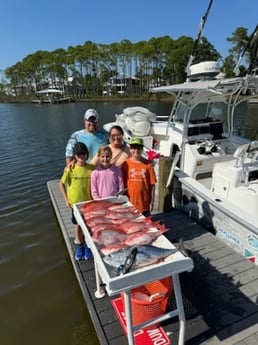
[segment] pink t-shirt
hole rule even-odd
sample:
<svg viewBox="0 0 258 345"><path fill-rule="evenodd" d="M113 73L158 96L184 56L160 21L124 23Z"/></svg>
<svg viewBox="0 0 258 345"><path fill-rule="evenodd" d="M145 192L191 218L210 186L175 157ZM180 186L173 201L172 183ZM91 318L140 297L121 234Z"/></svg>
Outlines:
<svg viewBox="0 0 258 345"><path fill-rule="evenodd" d="M109 168L105 169L98 165L91 175L91 190L92 198L95 199L104 198L114 196L118 192L124 188L123 179L121 169L117 166L113 165Z"/></svg>

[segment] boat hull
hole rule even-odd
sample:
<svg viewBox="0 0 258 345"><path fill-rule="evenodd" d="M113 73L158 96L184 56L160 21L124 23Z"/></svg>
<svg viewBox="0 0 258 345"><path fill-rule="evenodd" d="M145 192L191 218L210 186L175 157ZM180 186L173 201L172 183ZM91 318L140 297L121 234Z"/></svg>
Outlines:
<svg viewBox="0 0 258 345"><path fill-rule="evenodd" d="M189 177L180 171L176 171L173 183L173 190L172 199L173 207L182 210L192 218L206 227L217 237L246 258L258 266L258 237L257 218L249 214L243 210L222 199L217 195L208 190L197 181Z"/></svg>

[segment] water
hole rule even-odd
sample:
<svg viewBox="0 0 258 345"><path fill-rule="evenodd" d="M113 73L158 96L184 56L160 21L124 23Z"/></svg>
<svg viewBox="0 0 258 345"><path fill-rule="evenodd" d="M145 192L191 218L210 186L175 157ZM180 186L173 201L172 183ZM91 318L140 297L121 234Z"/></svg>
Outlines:
<svg viewBox="0 0 258 345"><path fill-rule="evenodd" d="M33 344L42 345L95 345L99 344L69 258L49 197L46 185L47 180L60 178L65 163L64 150L68 137L73 131L83 127L83 115L86 109L92 107L97 109L101 115L100 127L106 122L113 120L115 113L121 113L123 108L135 104L121 103L100 102L57 105L13 104L0 104L0 141L1 157L0 174L1 178L0 197L0 251L1 276L0 295L0 345L29 345ZM258 107L251 105L247 120L240 120L241 131L251 138L256 138L258 123L256 115ZM170 109L169 103L137 103L159 114L167 114Z"/></svg>
<svg viewBox="0 0 258 345"><path fill-rule="evenodd" d="M0 197L0 255L1 273L0 298L0 345L28 344L42 345L95 345L99 344L69 258L49 197L46 185L47 180L60 178L65 163L64 149L69 136L73 131L84 127L83 116L86 109L92 107L97 109L101 115L100 127L104 123L115 119L114 114L121 113L123 108L131 104L124 103L97 102L99 103L79 103L59 105L11 104L0 104L0 141L1 157L0 174L1 178ZM136 104L148 107L155 112L167 113L170 108L169 104L151 103Z"/></svg>

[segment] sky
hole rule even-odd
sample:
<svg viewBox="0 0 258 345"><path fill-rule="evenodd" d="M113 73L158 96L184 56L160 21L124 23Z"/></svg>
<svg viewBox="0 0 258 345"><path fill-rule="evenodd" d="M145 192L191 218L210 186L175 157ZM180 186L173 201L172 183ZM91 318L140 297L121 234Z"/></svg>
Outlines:
<svg viewBox="0 0 258 345"><path fill-rule="evenodd" d="M125 39L133 43L144 40L168 35L173 39L177 39L182 36L189 36L195 39L197 34L201 18L206 12L210 0L130 0L126 1L120 0L45 0L41 1L31 0L8 0L1 3L0 26L0 76L4 69L13 65L20 61L28 55L40 50L50 52L61 47L66 50L69 46L83 45L87 40L96 43L109 44L113 42L119 42ZM204 29L203 34L208 40L223 57L227 56L231 45L227 40L238 27L246 27L250 36L258 22L258 0L214 0Z"/></svg>

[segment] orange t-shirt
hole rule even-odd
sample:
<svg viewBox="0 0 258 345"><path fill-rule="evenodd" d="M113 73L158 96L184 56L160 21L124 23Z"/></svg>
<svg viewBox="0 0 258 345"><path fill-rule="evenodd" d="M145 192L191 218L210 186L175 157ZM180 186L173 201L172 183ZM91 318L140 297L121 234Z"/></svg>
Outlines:
<svg viewBox="0 0 258 345"><path fill-rule="evenodd" d="M128 196L131 203L137 208L139 212L144 212L142 211L148 210L151 202L151 191L153 186L156 182L156 178L153 166L149 161L145 160L142 162L138 162L128 158L122 165L121 167L123 175L125 187L128 189Z"/></svg>

